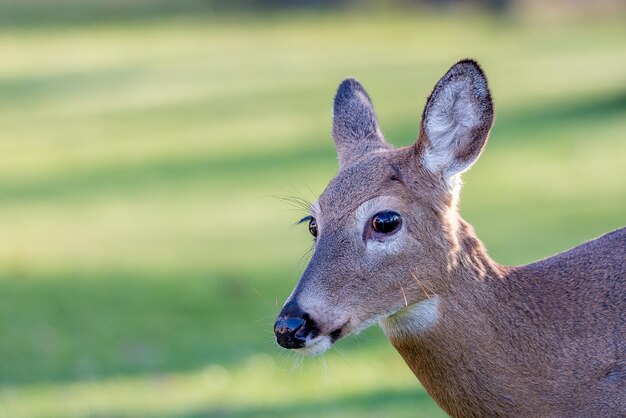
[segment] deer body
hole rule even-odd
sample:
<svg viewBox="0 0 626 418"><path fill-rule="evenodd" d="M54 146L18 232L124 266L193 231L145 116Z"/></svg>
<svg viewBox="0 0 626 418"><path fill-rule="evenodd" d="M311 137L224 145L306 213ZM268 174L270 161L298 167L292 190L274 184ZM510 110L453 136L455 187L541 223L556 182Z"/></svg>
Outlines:
<svg viewBox="0 0 626 418"><path fill-rule="evenodd" d="M416 333L411 331L413 324L389 318L382 321L381 326L403 358L434 399L452 416L586 417L595 416L624 416L626 412L626 354L623 341L626 334L626 283L623 270L626 257L626 229L621 229L551 258L521 267L509 268L496 265L482 252L468 258L466 250L449 280L455 283L445 294L439 296L439 320L429 330ZM475 239L470 229L461 240L470 251L477 249Z"/></svg>
<svg viewBox="0 0 626 418"><path fill-rule="evenodd" d="M618 230L551 258L520 267L503 267L492 261L470 226L458 215L460 175L476 161L486 142L493 120L493 106L484 73L474 61L465 60L455 64L437 84L426 104L417 143L397 150L383 140L369 96L356 80L343 81L335 97L333 134L339 157L340 171L310 210L309 229L315 237L314 254L299 282L285 304L274 327L279 345L308 354L320 354L338 339L377 323L433 398L449 414L456 417L513 416L521 417L626 416L626 229Z"/></svg>

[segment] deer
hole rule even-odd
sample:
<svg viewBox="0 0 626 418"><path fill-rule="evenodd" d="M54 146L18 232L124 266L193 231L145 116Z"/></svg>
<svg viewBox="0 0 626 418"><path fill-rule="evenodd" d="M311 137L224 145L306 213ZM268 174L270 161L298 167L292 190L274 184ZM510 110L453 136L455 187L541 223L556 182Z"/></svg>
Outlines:
<svg viewBox="0 0 626 418"><path fill-rule="evenodd" d="M524 266L503 266L492 260L470 224L461 218L458 205L462 174L475 163L486 144L494 119L494 107L486 76L477 62L468 58L453 65L437 83L426 101L416 143L396 149L383 138L370 96L354 77L342 81L334 99L332 135L338 155L339 170L303 219L314 239L312 256L295 288L287 299L275 323L274 331L278 345L305 355L318 355L328 350L337 340L378 323L381 329L432 398L452 417L626 417L626 228L619 229L554 256Z"/></svg>

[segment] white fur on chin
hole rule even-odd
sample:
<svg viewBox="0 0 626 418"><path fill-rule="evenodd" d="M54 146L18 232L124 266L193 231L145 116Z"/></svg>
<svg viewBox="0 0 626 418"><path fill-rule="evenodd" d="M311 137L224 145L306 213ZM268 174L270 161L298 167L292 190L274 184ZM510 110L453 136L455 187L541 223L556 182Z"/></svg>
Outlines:
<svg viewBox="0 0 626 418"><path fill-rule="evenodd" d="M332 342L330 336L319 336L311 340L306 341L305 347L294 350L301 354L309 356L316 356L322 354L328 350L332 346Z"/></svg>

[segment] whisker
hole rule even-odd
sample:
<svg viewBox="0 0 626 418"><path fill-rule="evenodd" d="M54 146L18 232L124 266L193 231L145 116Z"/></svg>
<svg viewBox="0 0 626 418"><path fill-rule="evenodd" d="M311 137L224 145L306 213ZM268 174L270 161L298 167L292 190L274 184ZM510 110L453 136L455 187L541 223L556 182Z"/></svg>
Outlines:
<svg viewBox="0 0 626 418"><path fill-rule="evenodd" d="M296 265L300 266L308 259L309 259L312 253L313 249L314 248L310 247L299 257L298 264Z"/></svg>
<svg viewBox="0 0 626 418"><path fill-rule="evenodd" d="M270 299L261 293L256 287L252 286L253 290L265 301L271 304L271 299Z"/></svg>
<svg viewBox="0 0 626 418"><path fill-rule="evenodd" d="M306 182L303 181L303 183L304 185L311 194L311 195L315 196L316 195Z"/></svg>
<svg viewBox="0 0 626 418"><path fill-rule="evenodd" d="M304 212L304 213L309 214L312 203L307 199L303 197L291 194L293 195L271 195L271 197L277 199L282 202L286 203L288 205L293 209Z"/></svg>
<svg viewBox="0 0 626 418"><path fill-rule="evenodd" d="M255 320L256 323L262 323L262 322L266 325L273 325L274 321L273 322L274 315L267 315L267 316ZM267 321L272 321L270 322L265 322Z"/></svg>
<svg viewBox="0 0 626 418"><path fill-rule="evenodd" d="M291 357L290 359L292 362L292 366L288 371L293 372L297 370L302 368L304 361L304 356L297 354L299 353L292 352L288 352L289 357Z"/></svg>
<svg viewBox="0 0 626 418"><path fill-rule="evenodd" d="M349 367L352 372L352 374L357 376L361 379L362 383L365 383L369 388L373 388L373 386L369 380L364 375L360 369L356 367L346 353L345 353L337 347L334 347L333 352L335 352L342 361Z"/></svg>
<svg viewBox="0 0 626 418"><path fill-rule="evenodd" d="M411 274L418 284L423 291L426 295L428 299L430 299L430 295L429 294L426 290L425 285L422 284L415 273L413 272L411 272ZM431 290L432 292L432 289L428 289ZM433 293L434 295L434 292Z"/></svg>
<svg viewBox="0 0 626 418"><path fill-rule="evenodd" d="M405 292L402 285L400 283L400 287L404 298L405 306L406 308L408 305L408 303Z"/></svg>

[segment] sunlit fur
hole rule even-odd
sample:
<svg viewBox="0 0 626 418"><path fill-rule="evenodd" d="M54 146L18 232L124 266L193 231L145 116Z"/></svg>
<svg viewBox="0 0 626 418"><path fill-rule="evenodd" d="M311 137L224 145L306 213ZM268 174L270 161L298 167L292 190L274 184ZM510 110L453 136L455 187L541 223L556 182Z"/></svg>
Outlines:
<svg viewBox="0 0 626 418"><path fill-rule="evenodd" d="M447 72L437 84L433 92L437 100L429 100L424 112L423 127L429 145L423 155L423 165L433 173L441 173L446 180L468 169L478 156L484 144L476 140L476 135L485 136L481 131L488 130L493 119L493 113L490 95L486 80L481 74L481 70L470 62L461 62ZM467 157L459 158L459 156L468 153Z"/></svg>

